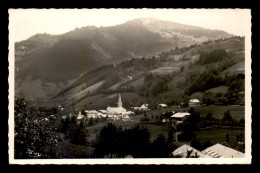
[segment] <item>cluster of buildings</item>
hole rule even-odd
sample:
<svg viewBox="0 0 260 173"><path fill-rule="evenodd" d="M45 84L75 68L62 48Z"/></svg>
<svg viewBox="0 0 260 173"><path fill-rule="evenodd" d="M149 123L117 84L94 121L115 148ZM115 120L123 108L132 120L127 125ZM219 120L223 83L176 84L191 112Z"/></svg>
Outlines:
<svg viewBox="0 0 260 173"><path fill-rule="evenodd" d="M126 120L130 118L130 116L135 114L134 112L126 110L122 105L121 95L119 94L118 102L117 103L117 107L112 107L108 106L106 110L85 110L85 114L81 112L80 111L77 118L80 120L80 119L89 118L106 118L110 119L115 120L121 119ZM173 115L170 117L164 117L162 121L165 122L169 122L169 118L175 119L178 121L182 121L190 114L188 113L174 113L173 111ZM148 104L143 104L139 107L130 107L134 110L147 111L151 110L148 108ZM197 99L192 99L190 100L189 101L189 106L191 107L200 105L200 101ZM158 104L157 109L169 107L166 104L162 103L163 104ZM59 109L62 109L60 106Z"/></svg>
<svg viewBox="0 0 260 173"><path fill-rule="evenodd" d="M147 111L151 109L148 108L148 104L144 104L139 107L130 107L134 110Z"/></svg>
<svg viewBox="0 0 260 173"><path fill-rule="evenodd" d="M174 157L187 158L187 157L194 158L244 158L245 156L245 154L234 149L228 147L218 143L216 144L211 146L207 148L202 151L200 151L186 144L183 145L172 152L172 154Z"/></svg>
<svg viewBox="0 0 260 173"><path fill-rule="evenodd" d="M127 111L124 107L123 109L121 98L121 95L119 94L118 102L117 103L117 107L112 107L108 106L106 110L85 110L85 114L87 115L82 115L82 114L80 111L77 119L90 118L107 118L112 120L116 120L120 119L125 120L129 120L131 115L134 115L135 113L131 111Z"/></svg>

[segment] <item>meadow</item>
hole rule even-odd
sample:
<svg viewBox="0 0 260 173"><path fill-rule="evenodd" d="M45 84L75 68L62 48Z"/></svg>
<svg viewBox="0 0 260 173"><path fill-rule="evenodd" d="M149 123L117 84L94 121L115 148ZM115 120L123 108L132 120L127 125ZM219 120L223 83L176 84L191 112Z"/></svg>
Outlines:
<svg viewBox="0 0 260 173"><path fill-rule="evenodd" d="M196 131L193 132L197 135L197 137L200 141L202 143L209 141L213 144L220 143L221 143L225 142L226 138L225 137L228 132L229 136L229 143L230 147L235 148L237 145L237 140L236 136L242 134L243 137L242 142L245 142L245 131L240 129L228 129L214 128L210 128L212 129L208 129Z"/></svg>
<svg viewBox="0 0 260 173"><path fill-rule="evenodd" d="M232 117L234 119L238 121L242 118L245 118L245 107L243 106L227 106L213 105L211 106L203 106L197 107L196 106L195 111L200 113L201 117L205 117L209 112L211 112L215 118L219 115L223 116L225 112L229 110Z"/></svg>
<svg viewBox="0 0 260 173"><path fill-rule="evenodd" d="M171 128L165 124L156 124L156 116L160 116L163 112L170 111L175 111L173 112L182 111L184 112L189 110L191 108L179 108L176 106L172 106L174 107L169 107L164 109L160 109L146 112L146 117L149 118L151 123L140 123L141 118L144 118L144 114L136 115L131 117L131 121L124 121L122 120L110 121L117 126L121 126L127 128L133 127L139 124L146 127L150 133L151 141L155 139L159 134L163 134L166 138ZM237 145L237 141L236 136L242 134L244 138L245 131L240 129L229 129L212 128L208 129L195 131L194 132L199 140L203 143L209 141L214 144L217 143L223 143L225 140L225 136L228 131L230 138L230 145L234 147ZM222 115L229 109L232 117L236 120L238 120L245 116L245 108L241 106L201 106L199 107L195 107L195 111L200 113L201 117L205 117L210 111L213 115L213 116ZM89 135L89 141L95 140L96 136L102 128L107 122L103 122L95 125L87 127ZM189 144L189 141L183 143Z"/></svg>

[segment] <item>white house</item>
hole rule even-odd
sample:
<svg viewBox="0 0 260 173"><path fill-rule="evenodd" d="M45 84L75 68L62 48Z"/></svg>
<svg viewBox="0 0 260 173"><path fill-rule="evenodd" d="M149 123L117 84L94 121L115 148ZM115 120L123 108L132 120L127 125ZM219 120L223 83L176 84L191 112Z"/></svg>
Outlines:
<svg viewBox="0 0 260 173"><path fill-rule="evenodd" d="M87 118L97 118L98 116L98 112L95 110L85 110L86 114L87 114Z"/></svg>
<svg viewBox="0 0 260 173"><path fill-rule="evenodd" d="M217 144L214 145L207 148L202 151L197 150L194 148L186 144L183 145L172 152L172 155L175 157L187 158L187 154L188 152L192 153L189 155L192 157L196 156L200 158L244 158L245 156L245 154L236 150L217 143Z"/></svg>
<svg viewBox="0 0 260 173"><path fill-rule="evenodd" d="M80 113L77 117L78 121L79 120L84 118L84 115L81 114Z"/></svg>
<svg viewBox="0 0 260 173"><path fill-rule="evenodd" d="M60 104L58 107L59 110L63 111L64 109Z"/></svg>
<svg viewBox="0 0 260 173"><path fill-rule="evenodd" d="M190 116L190 113L186 112L178 112L174 114L171 116L172 119L177 121L179 123L183 122L187 117L188 116Z"/></svg>
<svg viewBox="0 0 260 173"><path fill-rule="evenodd" d="M157 108L159 109L160 108L166 108L168 106L165 104L158 104Z"/></svg>
<svg viewBox="0 0 260 173"><path fill-rule="evenodd" d="M200 105L200 101L197 99L192 99L190 100L189 101L189 107L198 106Z"/></svg>
<svg viewBox="0 0 260 173"><path fill-rule="evenodd" d="M148 110L148 104L144 104L138 109L141 110Z"/></svg>
<svg viewBox="0 0 260 173"><path fill-rule="evenodd" d="M233 149L225 146L218 143L214 145L209 147L202 151L202 153L206 154L213 157L214 158L244 158L245 156L245 154L236 150Z"/></svg>
<svg viewBox="0 0 260 173"><path fill-rule="evenodd" d="M190 157L205 158L211 158L211 156L209 156L205 154L204 154L200 151L186 144L183 145L172 152L172 155L175 157L186 158L188 156L188 152L190 152Z"/></svg>
<svg viewBox="0 0 260 173"><path fill-rule="evenodd" d="M145 111L150 110L148 108L148 104L144 104L139 107L132 107L132 109L137 110L141 110Z"/></svg>

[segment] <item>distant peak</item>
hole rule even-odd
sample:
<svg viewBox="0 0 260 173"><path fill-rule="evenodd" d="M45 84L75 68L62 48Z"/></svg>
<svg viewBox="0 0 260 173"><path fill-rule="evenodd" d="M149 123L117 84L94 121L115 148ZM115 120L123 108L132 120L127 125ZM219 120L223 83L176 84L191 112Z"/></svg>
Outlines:
<svg viewBox="0 0 260 173"><path fill-rule="evenodd" d="M144 18L139 18L128 21L131 22L140 22L144 24L147 24L152 22L156 22L161 21L157 19L152 17L142 17Z"/></svg>

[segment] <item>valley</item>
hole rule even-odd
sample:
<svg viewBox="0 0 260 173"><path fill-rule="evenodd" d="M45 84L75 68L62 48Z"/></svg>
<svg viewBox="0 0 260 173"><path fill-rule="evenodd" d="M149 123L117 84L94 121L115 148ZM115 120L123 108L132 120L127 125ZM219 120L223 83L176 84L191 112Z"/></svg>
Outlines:
<svg viewBox="0 0 260 173"><path fill-rule="evenodd" d="M29 146L40 145L44 143L46 151L42 151L40 147L32 150L38 151L29 155L28 158L34 157L65 158L123 158L127 157L138 158L163 158L178 157L171 154L181 146L189 145L200 151L217 144L222 145L243 154L245 150L245 90L245 37L235 36L222 31L208 29L149 18L140 18L117 25L106 27L89 26L78 28L60 35L36 34L28 39L15 44L15 116L23 116L16 120L20 132L28 128L28 141L38 141ZM46 153L39 157L38 153ZM40 139L39 134L45 137Z"/></svg>

